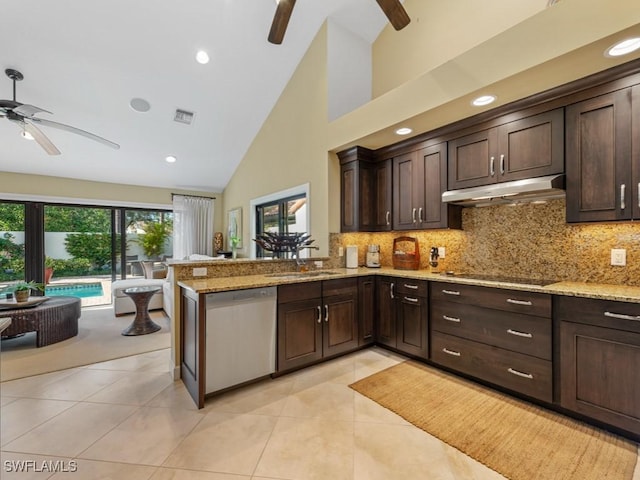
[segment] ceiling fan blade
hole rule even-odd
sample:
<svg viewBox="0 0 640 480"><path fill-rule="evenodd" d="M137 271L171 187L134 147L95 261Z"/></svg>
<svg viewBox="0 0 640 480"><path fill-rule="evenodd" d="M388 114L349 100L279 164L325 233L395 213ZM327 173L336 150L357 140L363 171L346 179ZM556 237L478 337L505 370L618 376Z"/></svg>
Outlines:
<svg viewBox="0 0 640 480"><path fill-rule="evenodd" d="M410 23L410 18L399 0L376 0L379 5L391 23L395 30L400 30L405 27Z"/></svg>
<svg viewBox="0 0 640 480"><path fill-rule="evenodd" d="M35 106L26 104L23 104L13 109L13 112L25 117L29 118L38 113L47 113L51 114L53 113Z"/></svg>
<svg viewBox="0 0 640 480"><path fill-rule="evenodd" d="M36 142L44 149L47 154L52 155L60 155L60 151L57 148L41 130L27 121L11 120L13 122L19 125L20 128L31 135Z"/></svg>
<svg viewBox="0 0 640 480"><path fill-rule="evenodd" d="M103 144L107 146L118 150L121 146L104 138L83 130L67 125L61 123L39 118L33 117L28 119L29 122L34 122L48 127L55 128L80 135Z"/></svg>
<svg viewBox="0 0 640 480"><path fill-rule="evenodd" d="M275 44L281 44L283 40L292 11L297 0L279 0L269 34L268 39L269 42Z"/></svg>

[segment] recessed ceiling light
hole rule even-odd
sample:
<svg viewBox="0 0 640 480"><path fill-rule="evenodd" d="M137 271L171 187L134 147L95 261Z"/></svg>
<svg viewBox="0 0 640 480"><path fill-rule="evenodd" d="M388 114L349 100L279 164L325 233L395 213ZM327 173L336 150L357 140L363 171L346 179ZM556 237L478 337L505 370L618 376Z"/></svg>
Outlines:
<svg viewBox="0 0 640 480"><path fill-rule="evenodd" d="M149 102L141 98L134 98L130 100L130 105L132 109L138 112L142 112L143 113L149 111L151 107Z"/></svg>
<svg viewBox="0 0 640 480"><path fill-rule="evenodd" d="M210 59L210 58L207 52L203 50L199 50L196 54L196 61L201 64L205 64L209 63Z"/></svg>
<svg viewBox="0 0 640 480"><path fill-rule="evenodd" d="M640 37L633 37L635 38L630 38L623 41L619 42L608 48L605 52L605 57L616 57L628 54L640 48Z"/></svg>
<svg viewBox="0 0 640 480"><path fill-rule="evenodd" d="M407 127L403 127L398 129L394 132L398 135L408 135L408 134L412 133L412 129Z"/></svg>
<svg viewBox="0 0 640 480"><path fill-rule="evenodd" d="M474 99L472 102L472 105L477 106L483 106L488 105L492 103L497 99L494 95L484 95Z"/></svg>
<svg viewBox="0 0 640 480"><path fill-rule="evenodd" d="M177 157L173 155L170 155L165 157L165 161L168 163L175 163L177 161Z"/></svg>

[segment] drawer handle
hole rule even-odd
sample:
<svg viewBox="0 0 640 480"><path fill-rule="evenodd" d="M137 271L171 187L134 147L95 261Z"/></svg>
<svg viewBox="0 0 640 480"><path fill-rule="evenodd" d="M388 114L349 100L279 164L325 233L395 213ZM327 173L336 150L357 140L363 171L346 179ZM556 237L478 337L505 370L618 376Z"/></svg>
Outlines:
<svg viewBox="0 0 640 480"><path fill-rule="evenodd" d="M461 319L460 318L452 317L446 315L442 315L443 319L448 321L456 323L460 323L461 321Z"/></svg>
<svg viewBox="0 0 640 480"><path fill-rule="evenodd" d="M527 306L531 306L534 304L530 301L528 301L518 300L509 298L505 301L508 303L519 305Z"/></svg>
<svg viewBox="0 0 640 480"><path fill-rule="evenodd" d="M416 285L406 284L405 282L404 287L405 287L409 289L412 289L417 290L419 287Z"/></svg>
<svg viewBox="0 0 640 480"><path fill-rule="evenodd" d="M321 306L318 305L317 307L318 313L317 322L320 323L322 322Z"/></svg>
<svg viewBox="0 0 640 480"><path fill-rule="evenodd" d="M532 374L524 373L514 369L510 368L508 368L508 372L514 375L525 378L529 379L533 379L534 378Z"/></svg>
<svg viewBox="0 0 640 480"><path fill-rule="evenodd" d="M530 333L522 332L510 329L508 329L507 332L508 333L515 336L523 337L527 338L531 338L534 336Z"/></svg>
<svg viewBox="0 0 640 480"><path fill-rule="evenodd" d="M406 297L405 295L404 299L410 302L414 303L418 303L419 301L419 299L410 297Z"/></svg>
<svg viewBox="0 0 640 480"><path fill-rule="evenodd" d="M461 292L457 291L443 289L442 292L443 293L447 295L452 295L459 296Z"/></svg>
<svg viewBox="0 0 640 480"><path fill-rule="evenodd" d="M621 184L620 189L620 205L621 210L625 210L626 207L625 202L625 190L626 186L625 184Z"/></svg>
<svg viewBox="0 0 640 480"><path fill-rule="evenodd" d="M456 351L450 350L446 348L443 348L442 351L447 354L453 356L460 357L461 355L461 353Z"/></svg>
<svg viewBox="0 0 640 480"><path fill-rule="evenodd" d="M608 317L619 319L635 321L640 321L640 316L628 315L624 314L620 314L606 311L604 314L607 318Z"/></svg>

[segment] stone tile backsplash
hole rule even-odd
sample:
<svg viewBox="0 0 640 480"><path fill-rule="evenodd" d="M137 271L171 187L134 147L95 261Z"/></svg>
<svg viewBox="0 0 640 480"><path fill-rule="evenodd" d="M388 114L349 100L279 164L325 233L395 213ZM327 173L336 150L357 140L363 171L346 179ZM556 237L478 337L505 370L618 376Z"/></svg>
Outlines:
<svg viewBox="0 0 640 480"><path fill-rule="evenodd" d="M355 245L359 246L359 263L364 266L367 244L380 244L380 261L383 266L393 267L392 250L394 237L409 236L417 238L420 246L421 269L431 269L428 262L430 247L435 246L446 248L446 257L440 260L436 270L442 271L469 272L516 277L588 282L640 286L640 222L628 222L570 225L565 223L565 200L556 200L543 204L526 204L515 206L501 206L478 208L464 208L463 213L463 230L438 230L372 233L339 233L330 235L330 250L331 266L344 267L344 257L337 256L339 246ZM610 265L611 248L626 248L627 265L623 267Z"/></svg>

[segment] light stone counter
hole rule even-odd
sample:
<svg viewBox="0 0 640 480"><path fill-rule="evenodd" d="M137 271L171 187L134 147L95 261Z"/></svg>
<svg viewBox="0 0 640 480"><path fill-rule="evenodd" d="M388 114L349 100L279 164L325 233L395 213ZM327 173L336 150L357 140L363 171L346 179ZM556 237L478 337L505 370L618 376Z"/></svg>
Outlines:
<svg viewBox="0 0 640 480"><path fill-rule="evenodd" d="M272 274L260 274L178 281L178 285L198 293L207 293L282 285L286 284L372 275L381 275L432 281L436 281L543 293L636 303L640 303L640 287L616 285L563 281L544 286L464 278L433 273L428 270L399 270L384 267L375 269L364 268L352 269L322 269L321 272L331 272L326 274L321 274L314 272L310 275L292 273L285 276L283 272Z"/></svg>

